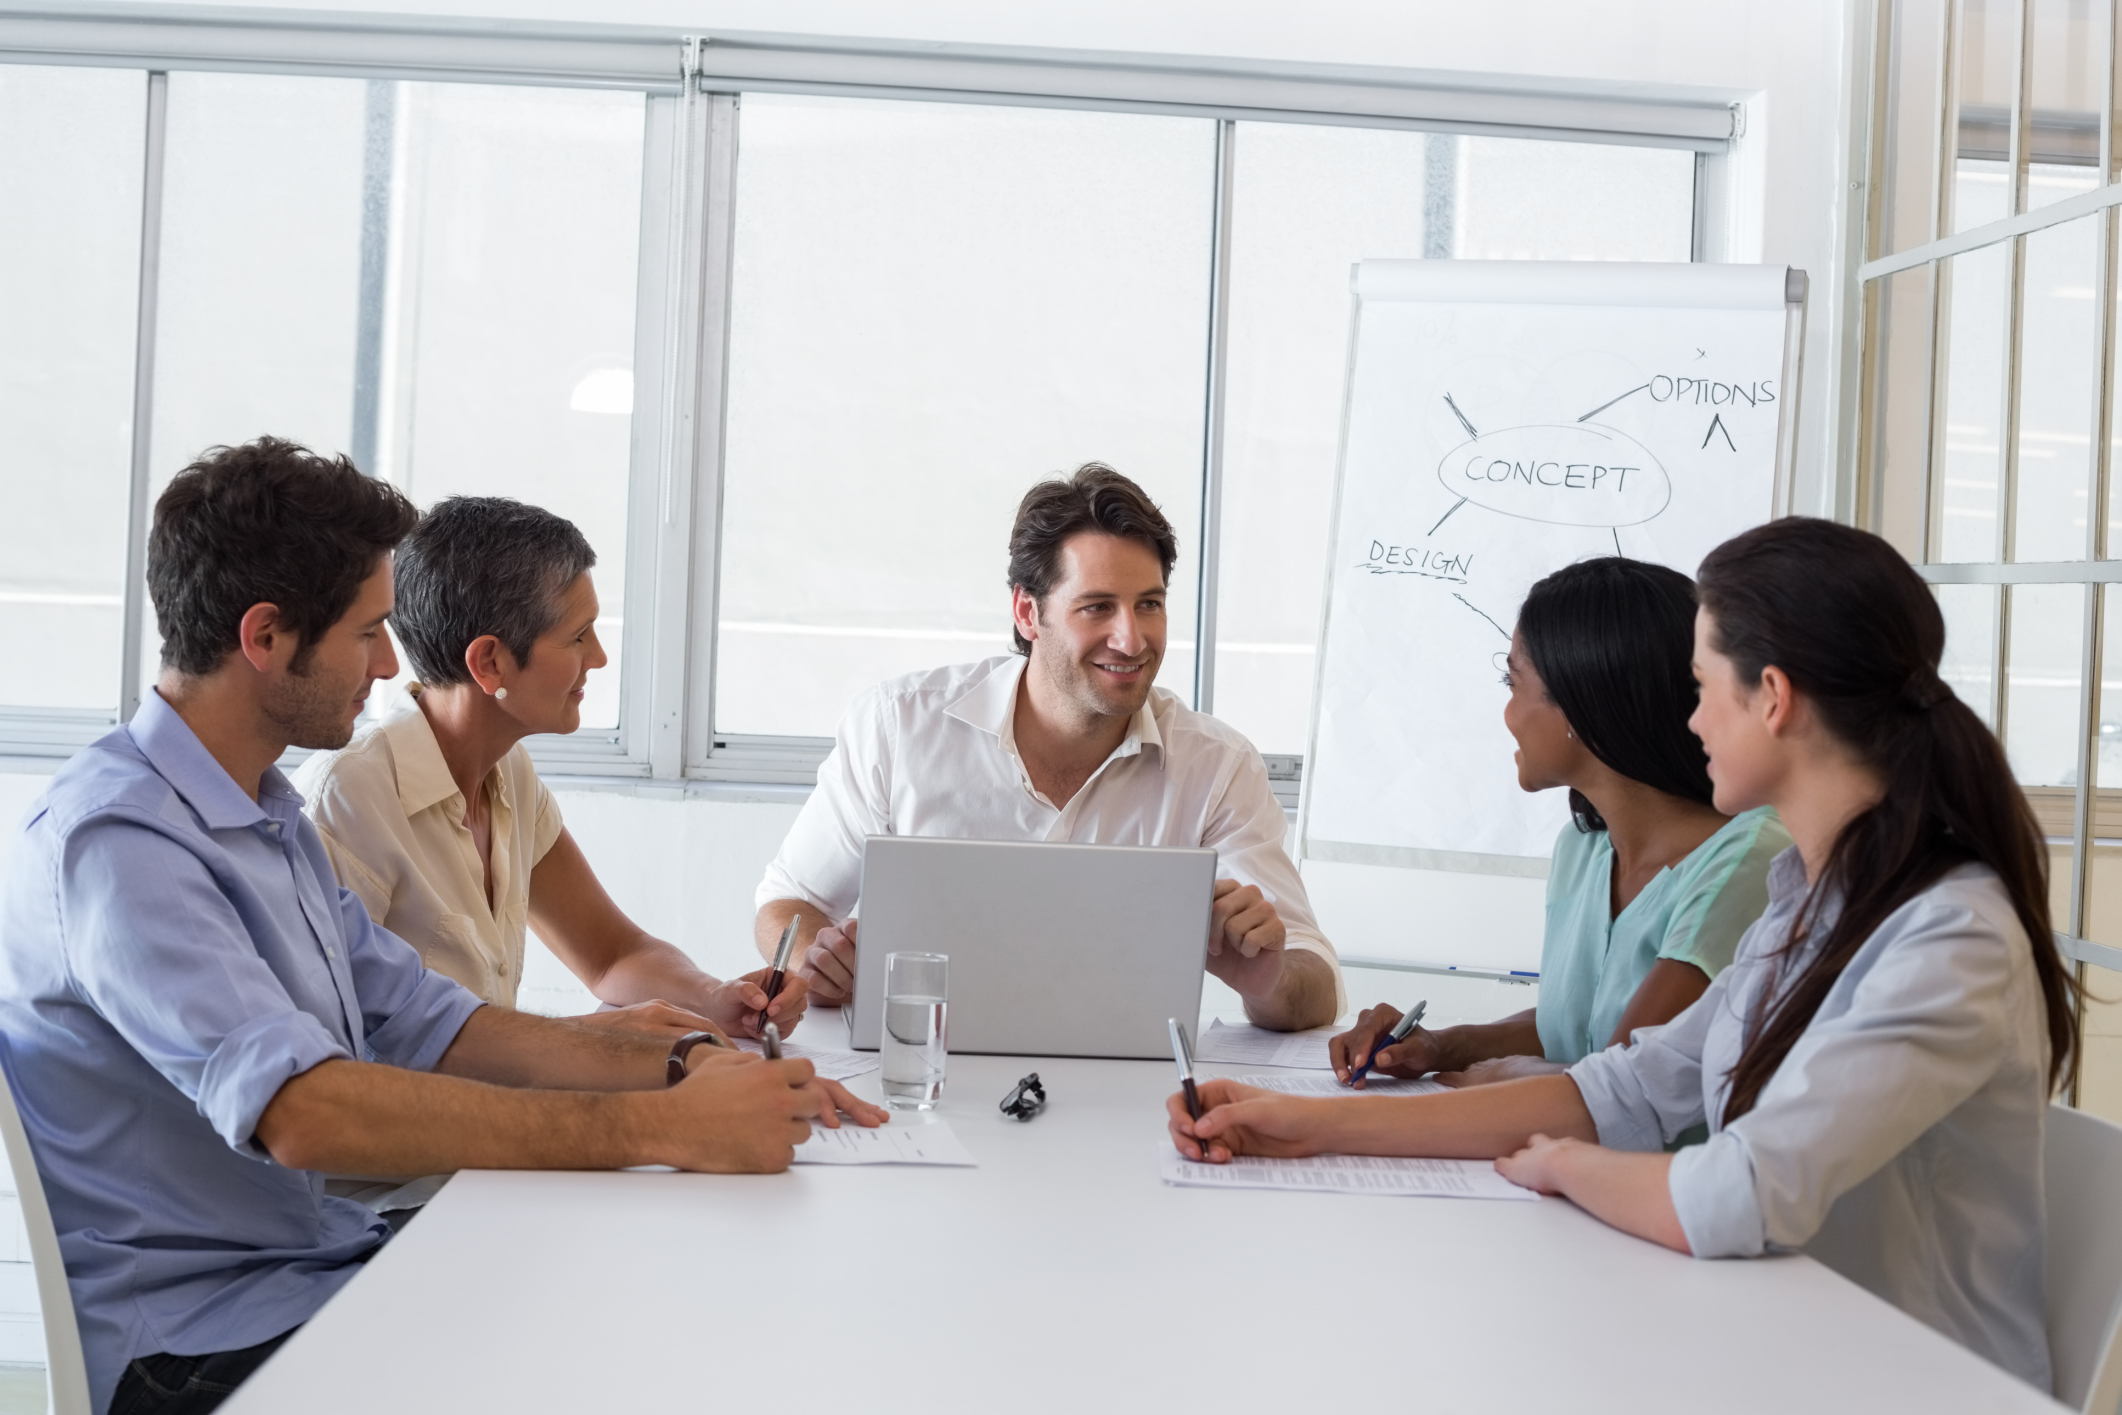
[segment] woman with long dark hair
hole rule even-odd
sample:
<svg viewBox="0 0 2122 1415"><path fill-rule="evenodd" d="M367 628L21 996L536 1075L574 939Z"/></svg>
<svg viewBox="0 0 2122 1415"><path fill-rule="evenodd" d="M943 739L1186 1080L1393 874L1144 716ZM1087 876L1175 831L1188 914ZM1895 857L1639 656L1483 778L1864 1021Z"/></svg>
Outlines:
<svg viewBox="0 0 2122 1415"><path fill-rule="evenodd" d="M1931 592L1884 540L1824 521L1794 518L1758 528L1718 547L1702 565L1695 665L1702 691L1693 725L1707 747L1720 810L1773 804L1796 842L1770 871L1771 907L1743 938L1735 964L1670 1025L1584 1059L1568 1072L1435 1096L1306 1100L1213 1080L1199 1122L1173 1097L1170 1132L1188 1157L1334 1152L1491 1157L1514 1182L1567 1197L1617 1228L1704 1258L1800 1249L2033 1384L2051 1385L2044 1324L2042 1148L2047 1102L2075 1042L2072 987L2049 931L2043 841L1996 738L1937 676L1945 629ZM1670 1155L1662 1145L1706 1120L1710 1139Z"/></svg>
<svg viewBox="0 0 2122 1415"><path fill-rule="evenodd" d="M1529 792L1567 788L1573 818L1556 839L1548 879L1538 1006L1491 1024L1417 1030L1373 1058L1371 1070L1405 1078L1436 1072L1452 1084L1482 1084L1557 1071L1645 1027L1663 1024L1694 1002L1731 960L1743 931L1766 909L1768 864L1791 840L1765 806L1731 816L1717 811L1703 746L1687 725L1697 700L1690 664L1697 602L1693 582L1669 567L1605 556L1567 566L1536 583L1523 603L1507 660L1505 724L1515 741L1519 786ZM1330 1060L1343 1081L1402 1014L1385 1004L1363 1011L1354 1028L1330 1041Z"/></svg>

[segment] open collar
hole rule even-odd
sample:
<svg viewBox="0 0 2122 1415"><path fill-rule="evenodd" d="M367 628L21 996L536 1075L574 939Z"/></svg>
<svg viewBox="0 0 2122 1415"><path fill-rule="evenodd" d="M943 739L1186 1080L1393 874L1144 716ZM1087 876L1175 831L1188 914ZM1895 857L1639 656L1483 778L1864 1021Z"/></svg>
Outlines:
<svg viewBox="0 0 2122 1415"><path fill-rule="evenodd" d="M1020 654L998 660L944 709L946 715L992 736L1011 757L1019 757L1014 739L1014 716L1019 688L1029 660ZM1145 748L1154 748L1161 764L1165 748L1154 712L1155 690L1131 719L1127 734L1107 761L1143 754Z"/></svg>
<svg viewBox="0 0 2122 1415"><path fill-rule="evenodd" d="M400 805L409 819L436 805L462 797L433 730L417 702L422 685L409 683L406 696L385 718L380 729L390 746ZM497 807L510 809L506 773L500 771L498 763L488 774L487 785Z"/></svg>
<svg viewBox="0 0 2122 1415"><path fill-rule="evenodd" d="M252 800L205 747L179 713L151 687L128 726L133 741L156 772L182 797L210 831L255 826L270 818L260 803ZM277 769L269 767L260 782L260 792L293 793Z"/></svg>

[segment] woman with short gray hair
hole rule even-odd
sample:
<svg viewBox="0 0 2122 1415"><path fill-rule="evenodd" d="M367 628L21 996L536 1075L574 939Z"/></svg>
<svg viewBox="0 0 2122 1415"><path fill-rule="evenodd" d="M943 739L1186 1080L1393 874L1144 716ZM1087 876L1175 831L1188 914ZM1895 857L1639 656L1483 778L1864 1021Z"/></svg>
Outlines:
<svg viewBox="0 0 2122 1415"><path fill-rule="evenodd" d="M682 1035L711 1026L729 1034L758 1037L769 1019L787 1034L805 1013L807 987L793 973L771 1001L762 989L768 969L725 982L700 971L681 950L634 925L601 886L521 743L532 734L567 734L578 729L587 675L608 661L597 636L598 601L590 574L596 555L575 526L550 512L501 497L452 497L430 509L396 553L393 625L418 677L406 701L340 751L311 758L297 780L343 884L361 897L374 919L418 948L428 966L459 981L491 1005L513 1007L521 982L527 925L602 1000L614 1008L575 1021Z"/></svg>

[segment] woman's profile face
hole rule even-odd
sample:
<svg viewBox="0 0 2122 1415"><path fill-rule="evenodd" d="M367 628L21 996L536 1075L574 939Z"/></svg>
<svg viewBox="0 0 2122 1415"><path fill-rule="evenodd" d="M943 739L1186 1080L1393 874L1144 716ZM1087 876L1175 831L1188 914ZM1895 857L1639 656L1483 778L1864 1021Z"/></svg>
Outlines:
<svg viewBox="0 0 2122 1415"><path fill-rule="evenodd" d="M1699 687L1698 704L1687 725L1700 738L1708 757L1708 771L1713 784L1715 809L1729 816L1766 803L1768 783L1775 773L1778 746L1755 709L1759 687L1744 685L1732 661L1715 647L1715 624L1707 610L1697 611L1693 668Z"/></svg>
<svg viewBox="0 0 2122 1415"><path fill-rule="evenodd" d="M531 732L566 734L578 730L587 675L608 662L595 631L599 602L589 572L582 573L561 593L559 620L533 644L529 659L510 680L510 693L503 706Z"/></svg>
<svg viewBox="0 0 2122 1415"><path fill-rule="evenodd" d="M1504 708L1504 722L1518 744L1514 757L1521 789L1531 793L1565 785L1580 757L1582 746L1571 737L1569 723L1559 707L1551 700L1526 651L1522 635L1513 632L1504 679L1511 692Z"/></svg>

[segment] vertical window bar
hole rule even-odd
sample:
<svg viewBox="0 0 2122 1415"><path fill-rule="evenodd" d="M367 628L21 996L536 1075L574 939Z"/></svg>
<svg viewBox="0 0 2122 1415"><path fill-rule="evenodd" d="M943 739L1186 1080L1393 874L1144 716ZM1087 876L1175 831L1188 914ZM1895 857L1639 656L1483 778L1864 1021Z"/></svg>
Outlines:
<svg viewBox="0 0 2122 1415"><path fill-rule="evenodd" d="M148 72L136 330L136 350L132 415L125 586L122 629L119 721L126 722L137 712L144 689L141 666L146 618L145 568L149 522L148 490L151 483L153 389L159 284L159 245L161 228L168 75L163 71Z"/></svg>
<svg viewBox="0 0 2122 1415"><path fill-rule="evenodd" d="M1209 321L1198 570L1194 708L1202 713L1213 713L1214 703L1226 388L1236 122L1226 119L1217 121L1212 229L1210 317Z"/></svg>
<svg viewBox="0 0 2122 1415"><path fill-rule="evenodd" d="M694 100L706 110L697 121L688 118L688 179L702 189L696 204L698 237L688 241L688 272L695 280L694 292L687 297L687 309L697 311L695 333L686 339L688 417L677 432L692 479L691 621L706 638L704 650L692 654L684 725L685 763L703 765L714 749L715 660L719 651L719 590L728 376L741 100L735 93L701 93Z"/></svg>
<svg viewBox="0 0 2122 1415"><path fill-rule="evenodd" d="M2019 401L2022 376L2020 352L2022 334L2026 256L2026 237L2015 237L2009 242L2008 309L2005 324L2005 405L2000 423L2002 461L1999 484L1997 556L2001 561L2016 561ZM2015 30L2018 44L2017 62L2013 65L2012 120L2009 139L2008 168L2011 185L2010 211L2015 215L2025 210L2030 152L2031 33L2034 6L2031 0L2020 0Z"/></svg>
<svg viewBox="0 0 2122 1415"><path fill-rule="evenodd" d="M369 476L378 476L386 311L390 252L398 83L391 80L368 80L366 90L361 205L361 221L353 408L349 455L356 466Z"/></svg>

